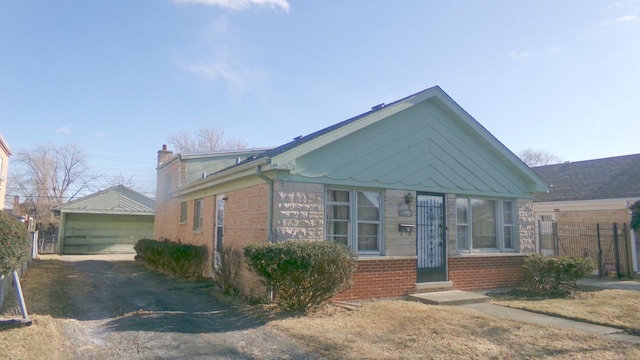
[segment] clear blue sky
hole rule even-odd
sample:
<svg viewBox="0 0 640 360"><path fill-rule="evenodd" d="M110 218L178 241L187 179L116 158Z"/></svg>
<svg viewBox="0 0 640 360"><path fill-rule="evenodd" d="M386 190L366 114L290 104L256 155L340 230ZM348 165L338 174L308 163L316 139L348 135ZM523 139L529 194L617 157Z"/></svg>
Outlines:
<svg viewBox="0 0 640 360"><path fill-rule="evenodd" d="M244 139L250 147L275 146L369 110L374 104L391 102L436 84L515 153L527 148L547 150L565 160L573 161L629 154L640 152L640 1L426 1L192 0L163 0L57 1L9 0L0 2L0 130L14 152L47 143L80 145L86 152L92 172L131 175L150 192L155 188L156 153L171 133L208 126L222 127L227 135Z"/></svg>

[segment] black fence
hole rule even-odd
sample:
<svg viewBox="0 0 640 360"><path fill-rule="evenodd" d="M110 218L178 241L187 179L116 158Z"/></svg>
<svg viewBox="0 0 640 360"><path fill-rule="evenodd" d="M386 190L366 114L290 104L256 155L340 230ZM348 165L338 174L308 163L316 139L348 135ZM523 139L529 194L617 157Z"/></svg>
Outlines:
<svg viewBox="0 0 640 360"><path fill-rule="evenodd" d="M631 233L628 224L624 223L572 223L538 220L538 227L539 253L543 255L574 256L590 258L594 263L596 270L595 275L602 276L631 277L632 273Z"/></svg>

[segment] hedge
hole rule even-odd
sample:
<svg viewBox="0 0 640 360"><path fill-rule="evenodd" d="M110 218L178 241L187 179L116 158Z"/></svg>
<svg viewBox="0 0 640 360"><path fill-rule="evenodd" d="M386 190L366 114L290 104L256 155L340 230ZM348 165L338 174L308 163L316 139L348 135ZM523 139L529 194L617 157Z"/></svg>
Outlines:
<svg viewBox="0 0 640 360"><path fill-rule="evenodd" d="M206 247L172 242L168 240L159 241L150 239L141 239L135 244L134 248L137 254L136 258L140 258L156 270L168 274L187 279L199 279L203 277L203 273L206 265L208 255L208 251Z"/></svg>
<svg viewBox="0 0 640 360"><path fill-rule="evenodd" d="M0 211L0 275L8 275L12 271L20 267L23 262L28 260L31 249L31 243L27 231L26 226L14 217L4 211Z"/></svg>

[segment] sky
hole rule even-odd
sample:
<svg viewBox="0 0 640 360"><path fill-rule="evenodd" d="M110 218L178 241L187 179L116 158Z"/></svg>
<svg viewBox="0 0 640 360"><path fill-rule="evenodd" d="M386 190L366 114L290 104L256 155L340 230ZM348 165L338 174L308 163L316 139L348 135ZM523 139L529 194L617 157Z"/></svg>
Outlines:
<svg viewBox="0 0 640 360"><path fill-rule="evenodd" d="M566 162L640 153L640 0L625 1L585 0L498 1L268 0L121 0L99 1L73 0L8 0L0 2L0 131L14 153L47 144L80 146L85 152L90 170L98 174L132 176L144 193L154 198L156 155L170 134L211 126L223 129L226 136L243 139L250 147L273 147L368 111L373 105L390 102L437 85L515 154L528 148L550 152Z"/></svg>

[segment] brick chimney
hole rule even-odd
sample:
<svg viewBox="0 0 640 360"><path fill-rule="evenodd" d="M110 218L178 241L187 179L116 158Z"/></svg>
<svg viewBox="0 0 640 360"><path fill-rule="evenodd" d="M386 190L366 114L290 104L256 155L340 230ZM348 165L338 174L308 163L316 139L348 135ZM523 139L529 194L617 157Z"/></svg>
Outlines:
<svg viewBox="0 0 640 360"><path fill-rule="evenodd" d="M13 198L13 207L12 212L16 214L18 214L20 211L20 196L16 195Z"/></svg>
<svg viewBox="0 0 640 360"><path fill-rule="evenodd" d="M163 143L162 147L163 148L156 153L158 154L157 161L157 165L158 167L168 160L173 156L173 152L169 150L167 150L167 145Z"/></svg>

